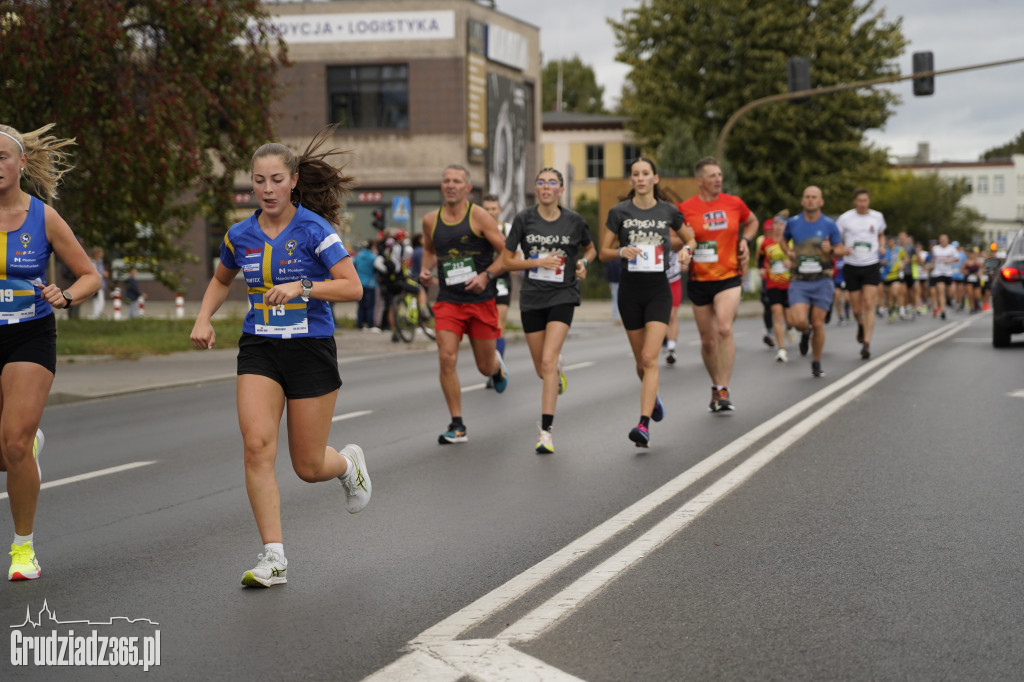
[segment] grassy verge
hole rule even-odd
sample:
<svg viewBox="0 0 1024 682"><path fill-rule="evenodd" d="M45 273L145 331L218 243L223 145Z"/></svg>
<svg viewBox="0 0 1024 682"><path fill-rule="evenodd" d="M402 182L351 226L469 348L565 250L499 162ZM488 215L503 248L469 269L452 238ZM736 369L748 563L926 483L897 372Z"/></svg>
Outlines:
<svg viewBox="0 0 1024 682"><path fill-rule="evenodd" d="M74 319L76 320L58 320L57 355L112 355L120 357L133 357L144 354L160 354L191 350L190 333L195 321L191 319L140 318L120 321ZM241 319L214 320L214 325L219 347L231 347L241 333Z"/></svg>

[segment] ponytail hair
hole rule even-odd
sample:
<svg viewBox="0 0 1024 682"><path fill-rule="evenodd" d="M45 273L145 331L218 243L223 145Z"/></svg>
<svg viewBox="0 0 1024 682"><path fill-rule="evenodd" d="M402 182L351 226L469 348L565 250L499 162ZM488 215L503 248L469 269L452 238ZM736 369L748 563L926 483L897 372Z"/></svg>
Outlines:
<svg viewBox="0 0 1024 682"><path fill-rule="evenodd" d="M278 143L267 143L258 148L251 159L250 172L258 159L269 156L279 156L292 175L298 173L298 180L291 194L291 201L299 204L319 215L336 227L341 223L340 213L344 205L344 199L354 186L354 177L343 173L344 165L336 167L326 160L330 157L348 154L348 151L333 149L320 151L320 147L332 136L337 124L324 127L315 135L302 154L298 155L288 146Z"/></svg>
<svg viewBox="0 0 1024 682"><path fill-rule="evenodd" d="M657 168L655 162L649 158L640 156L630 163L630 170L635 163L642 162L649 164L652 170L652 174L657 175ZM653 187L653 195L656 200L661 201L666 201L668 200L660 188L659 183L655 183ZM634 188L631 188L629 192L626 196L626 200L631 200L635 197L636 193Z"/></svg>
<svg viewBox="0 0 1024 682"><path fill-rule="evenodd" d="M56 124L50 123L34 131L22 134L12 127L0 123L0 132L17 142L22 152L28 158L22 177L32 192L44 201L52 201L57 195L57 187L63 175L73 168L64 149L77 143L74 138L61 138L45 134Z"/></svg>

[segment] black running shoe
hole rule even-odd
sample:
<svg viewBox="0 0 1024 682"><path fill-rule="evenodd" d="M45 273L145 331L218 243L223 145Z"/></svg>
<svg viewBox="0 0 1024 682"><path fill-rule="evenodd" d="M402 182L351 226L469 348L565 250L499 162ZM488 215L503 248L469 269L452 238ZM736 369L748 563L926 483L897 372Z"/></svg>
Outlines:
<svg viewBox="0 0 1024 682"><path fill-rule="evenodd" d="M808 352L809 348L809 342L811 334L810 328L808 331L802 333L799 343L799 351L802 356L806 356Z"/></svg>
<svg viewBox="0 0 1024 682"><path fill-rule="evenodd" d="M818 361L812 361L812 376L816 378L820 378L825 376L825 374L821 367L821 363Z"/></svg>
<svg viewBox="0 0 1024 682"><path fill-rule="evenodd" d="M870 358L870 347L868 343L863 343L860 353L862 359L866 360Z"/></svg>
<svg viewBox="0 0 1024 682"><path fill-rule="evenodd" d="M772 337L769 333L765 333L763 337L763 341L768 348L773 348L775 345L774 339Z"/></svg>

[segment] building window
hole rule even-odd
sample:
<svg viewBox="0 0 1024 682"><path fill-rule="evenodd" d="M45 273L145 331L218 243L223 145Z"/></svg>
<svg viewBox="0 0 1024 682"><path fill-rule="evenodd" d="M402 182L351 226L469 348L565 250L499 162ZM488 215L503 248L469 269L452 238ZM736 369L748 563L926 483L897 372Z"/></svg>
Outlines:
<svg viewBox="0 0 1024 682"><path fill-rule="evenodd" d="M341 128L360 129L409 129L408 104L409 100L408 65L360 65L356 66L328 66L327 83L330 109L329 118L332 123L338 123Z"/></svg>
<svg viewBox="0 0 1024 682"><path fill-rule="evenodd" d="M988 194L988 190L989 186L988 181L988 176L979 176L977 181L976 190L978 194Z"/></svg>
<svg viewBox="0 0 1024 682"><path fill-rule="evenodd" d="M995 175L997 176L993 176L993 194L1003 194L1005 189L1004 184L1004 176L1000 175Z"/></svg>
<svg viewBox="0 0 1024 682"><path fill-rule="evenodd" d="M635 161L642 155L642 150L638 145L628 144L623 144L623 177L630 177L632 172L631 165Z"/></svg>
<svg viewBox="0 0 1024 682"><path fill-rule="evenodd" d="M587 145L586 150L586 177L589 179L598 179L604 177L604 145Z"/></svg>

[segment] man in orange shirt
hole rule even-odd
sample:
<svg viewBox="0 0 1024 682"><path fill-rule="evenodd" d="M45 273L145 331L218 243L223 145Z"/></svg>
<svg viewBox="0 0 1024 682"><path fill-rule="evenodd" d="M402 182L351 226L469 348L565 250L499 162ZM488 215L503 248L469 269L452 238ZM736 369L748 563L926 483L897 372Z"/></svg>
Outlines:
<svg viewBox="0 0 1024 682"><path fill-rule="evenodd" d="M677 205L688 225L694 231L697 244L690 266L688 292L701 340L702 358L712 381L712 397L709 409L713 412L732 411L734 407L728 389L735 357L735 345L732 327L740 303L743 273L750 256L750 244L758 229L758 219L740 198L722 192L722 172L718 160L707 156L696 164L697 195Z"/></svg>

